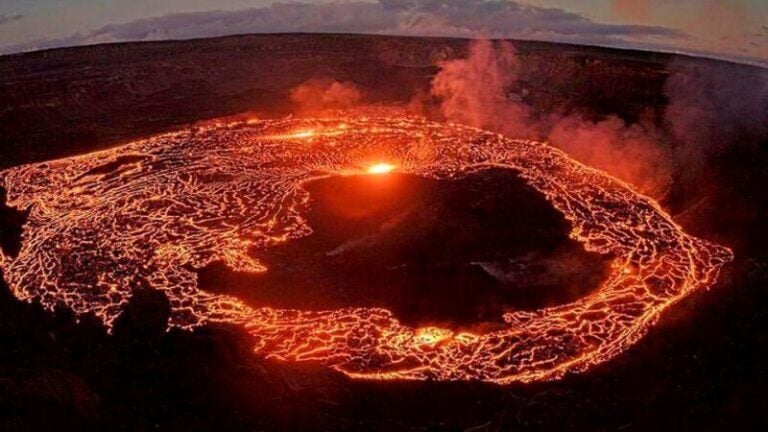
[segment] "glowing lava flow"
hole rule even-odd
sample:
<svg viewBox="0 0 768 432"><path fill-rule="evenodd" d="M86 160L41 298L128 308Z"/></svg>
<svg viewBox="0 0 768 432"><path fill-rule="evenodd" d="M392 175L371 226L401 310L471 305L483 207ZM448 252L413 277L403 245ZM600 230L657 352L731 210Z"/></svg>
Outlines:
<svg viewBox="0 0 768 432"><path fill-rule="evenodd" d="M80 314L93 312L110 326L137 285L147 284L166 293L173 307L170 325L187 329L209 322L237 323L248 329L258 354L288 361L318 361L354 377L382 379L476 379L499 383L552 379L610 359L637 341L668 307L692 292L715 283L720 267L732 258L729 250L687 235L651 200L636 193L612 177L573 161L560 151L542 144L515 140L465 127L409 118L334 120L275 120L225 124L173 133L83 156L18 167L0 173L0 184L8 190L9 206L32 210L25 226L21 251L16 257L0 255L4 275L16 296L51 308L60 303ZM308 194L301 185L313 179L342 174L365 173L372 161L390 161L401 172L437 178L451 178L486 167L515 168L528 183L542 193L572 224L571 236L588 250L615 256L612 275L590 295L572 303L531 312L515 311L504 314L504 329L483 334L404 326L388 310L356 308L316 312L250 307L237 299L198 290L195 269L220 260L236 271L259 272L268 270L247 251L271 246L312 233L302 217L308 207ZM372 171L385 172L394 167L387 164Z"/></svg>
<svg viewBox="0 0 768 432"><path fill-rule="evenodd" d="M366 171L370 174L385 174L391 172L395 169L395 166L387 163L379 163L369 167Z"/></svg>

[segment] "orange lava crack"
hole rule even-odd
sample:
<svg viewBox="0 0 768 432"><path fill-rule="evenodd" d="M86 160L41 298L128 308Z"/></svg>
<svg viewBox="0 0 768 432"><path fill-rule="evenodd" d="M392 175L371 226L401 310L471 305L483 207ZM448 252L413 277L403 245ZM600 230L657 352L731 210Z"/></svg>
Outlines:
<svg viewBox="0 0 768 432"><path fill-rule="evenodd" d="M352 118L343 120L319 119L249 121L215 125L167 134L86 155L13 168L0 173L0 184L8 190L9 206L32 209L25 225L21 250L16 258L0 254L0 266L13 293L20 299L39 302L49 310L62 303L78 314L94 313L111 327L139 280L165 292L172 304L170 326L188 329L210 322L236 323L252 336L257 354L287 361L317 361L353 377L376 379L480 380L498 383L554 379L611 359L639 339L666 309L695 290L713 285L723 264L733 259L730 250L687 235L656 203L611 176L578 163L559 150L540 143L510 139L472 128L411 118ZM344 174L385 173L396 168L400 172L434 178L451 178L488 167L515 168L528 183L543 194L572 224L571 236L588 250L616 257L606 281L591 294L569 304L528 312L515 310L504 315L505 328L485 333L456 332L434 327L414 328L403 325L385 309L350 308L317 312L251 307L234 297L198 290L195 269L220 260L235 271L262 272L268 269L247 251L266 248L312 233L304 218L309 197L302 185L315 179Z"/></svg>

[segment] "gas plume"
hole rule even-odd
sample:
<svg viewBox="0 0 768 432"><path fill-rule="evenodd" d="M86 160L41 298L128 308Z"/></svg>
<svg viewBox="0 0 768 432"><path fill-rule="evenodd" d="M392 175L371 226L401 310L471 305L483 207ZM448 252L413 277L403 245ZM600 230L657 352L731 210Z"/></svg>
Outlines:
<svg viewBox="0 0 768 432"><path fill-rule="evenodd" d="M509 92L519 79L520 61L513 45L508 42L495 43L485 40L472 42L467 58L451 60L441 63L439 72L432 82L432 93L440 102L440 113L448 120L495 131L514 137L544 139L561 148L581 162L603 170L634 185L639 191L656 196L663 194L670 177L667 151L656 144L659 134L651 122L641 122L629 124L614 114L594 121L581 113L550 113L545 115L535 114L533 108L521 98Z"/></svg>
<svg viewBox="0 0 768 432"><path fill-rule="evenodd" d="M665 94L669 102L665 112L666 126L675 140L675 155L678 160L685 161L687 166L699 170L712 160L739 146L755 146L764 141L768 134L768 73L764 70L753 68L735 68L731 65L714 63L693 65L678 60L669 65L671 74L665 84Z"/></svg>
<svg viewBox="0 0 768 432"><path fill-rule="evenodd" d="M356 107L362 100L363 94L359 88L352 83L346 82L341 82L326 78L312 78L293 88L290 92L290 98L292 102L296 107L295 112L299 114L306 115L319 114L327 111L336 110L343 110Z"/></svg>

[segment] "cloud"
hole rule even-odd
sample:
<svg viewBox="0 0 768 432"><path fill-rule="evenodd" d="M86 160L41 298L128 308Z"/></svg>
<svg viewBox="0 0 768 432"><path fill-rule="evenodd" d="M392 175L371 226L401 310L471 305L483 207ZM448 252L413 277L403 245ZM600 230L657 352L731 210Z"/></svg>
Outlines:
<svg viewBox="0 0 768 432"><path fill-rule="evenodd" d="M14 15L8 15L0 14L0 26L16 21L17 21L23 18L23 15L18 14Z"/></svg>
<svg viewBox="0 0 768 432"><path fill-rule="evenodd" d="M688 54L727 59L740 62L764 66L768 65L768 45L764 45L763 34L764 17L768 15L768 4L764 1L722 0L610 0L610 11L622 22L639 23L655 22L679 29L690 36L685 40L674 43L656 43L657 49L667 51L678 51L682 49Z"/></svg>
<svg viewBox="0 0 768 432"><path fill-rule="evenodd" d="M652 6L650 0L614 0L611 5L612 11L617 15L625 19L642 21L650 18Z"/></svg>
<svg viewBox="0 0 768 432"><path fill-rule="evenodd" d="M685 33L670 28L655 26L609 24L594 22L580 15L560 9L532 6L509 0L380 0L374 3L354 0L328 3L276 3L269 6L235 11L220 11L174 14L115 25L108 25L93 31L76 34L65 38L39 41L5 48L9 52L109 42L199 38L249 33L313 32L330 33L358 33L468 37L482 36L504 38L531 39L604 45L621 45L628 40L664 40L685 38Z"/></svg>

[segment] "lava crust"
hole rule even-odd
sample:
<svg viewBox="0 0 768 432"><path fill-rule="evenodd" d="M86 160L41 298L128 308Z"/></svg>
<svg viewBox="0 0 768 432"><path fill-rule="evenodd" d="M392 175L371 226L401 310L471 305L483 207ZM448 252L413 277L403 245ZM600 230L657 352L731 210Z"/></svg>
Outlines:
<svg viewBox="0 0 768 432"><path fill-rule="evenodd" d="M215 322L241 324L252 337L257 354L287 361L318 361L353 377L376 379L475 379L499 383L553 379L608 360L637 341L667 308L693 291L713 285L723 264L733 257L727 249L687 235L654 201L637 193L617 179L572 160L562 152L542 143L514 140L468 127L403 118L294 119L224 123L162 135L97 153L9 169L0 173L0 185L8 191L8 206L29 211L19 254L0 254L0 265L11 289L18 298L38 301L48 309L63 304L78 314L94 313L110 327L137 286L149 285L165 293L171 304L170 326L188 329ZM613 256L609 275L599 287L576 301L533 311L515 310L502 315L503 328L485 332L455 331L440 327L415 327L402 324L392 312L381 308L351 307L322 311L253 307L235 297L199 289L196 270L220 261L234 271L259 273L269 269L252 254L308 235L313 231L306 221L309 195L305 187L311 181L342 175L366 175L369 167L387 164L401 173L436 179L455 179L491 167L513 169L571 223L570 236L590 252Z"/></svg>

